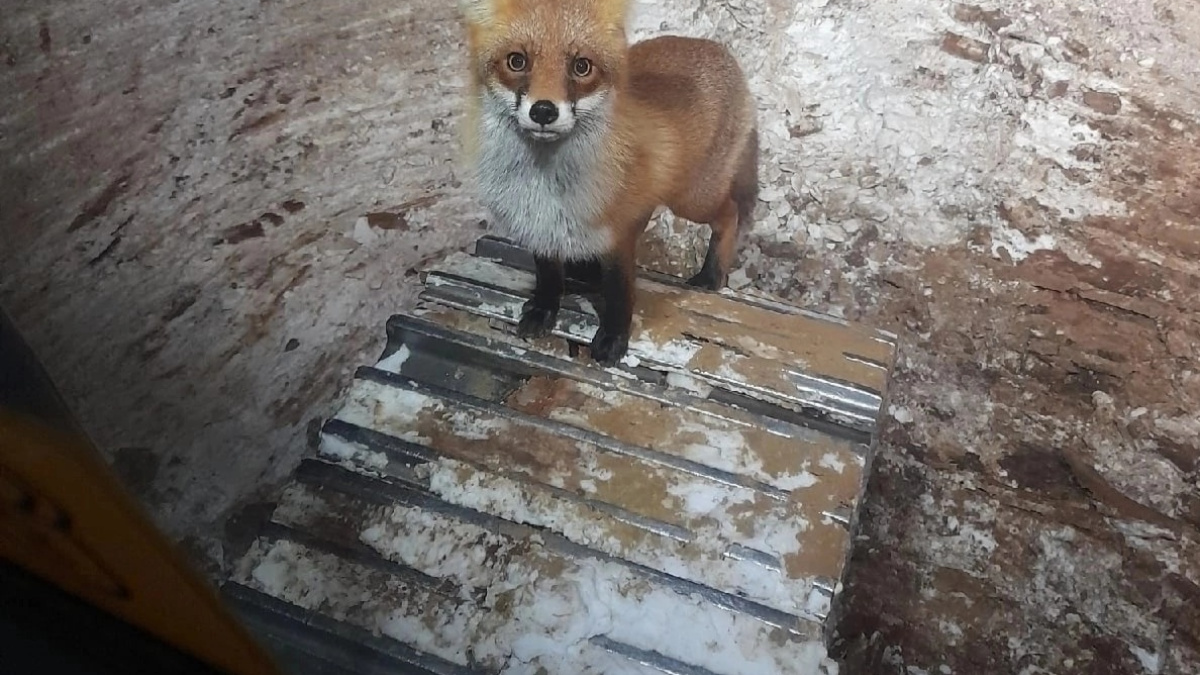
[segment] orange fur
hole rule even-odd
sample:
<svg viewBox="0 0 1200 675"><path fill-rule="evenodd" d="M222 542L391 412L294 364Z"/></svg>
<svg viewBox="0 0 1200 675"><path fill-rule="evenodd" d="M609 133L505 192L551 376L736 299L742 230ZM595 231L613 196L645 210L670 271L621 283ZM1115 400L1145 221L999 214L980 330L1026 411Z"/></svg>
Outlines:
<svg viewBox="0 0 1200 675"><path fill-rule="evenodd" d="M588 100L603 100L606 107L598 115L604 125L590 179L599 183L604 202L589 226L608 232L609 256L625 275L633 275L638 240L655 208L665 206L681 218L710 225L712 236L704 267L691 282L714 289L724 285L735 254L737 235L749 218L757 193L757 136L754 101L739 65L727 48L713 41L680 37L660 37L628 45L625 29L629 0L461 0L472 62L466 145L470 153L478 149L481 107L487 91L509 92L516 107L534 101L552 102L573 113ZM584 74L570 70L580 58L595 66ZM516 69L505 58L515 52L523 57ZM632 302L632 278L621 284ZM629 322L627 317L613 317L610 322Z"/></svg>

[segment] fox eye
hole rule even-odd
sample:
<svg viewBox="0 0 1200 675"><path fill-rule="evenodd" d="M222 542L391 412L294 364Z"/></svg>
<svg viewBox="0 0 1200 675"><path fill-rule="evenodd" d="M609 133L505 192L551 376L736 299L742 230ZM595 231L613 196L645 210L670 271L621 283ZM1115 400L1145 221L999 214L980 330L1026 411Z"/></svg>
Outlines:
<svg viewBox="0 0 1200 675"><path fill-rule="evenodd" d="M506 62L509 69L515 72L520 72L526 69L527 63L527 59L525 55L517 52L508 54Z"/></svg>
<svg viewBox="0 0 1200 675"><path fill-rule="evenodd" d="M576 58L573 63L573 71L574 75L581 78L586 77L591 73L593 68L592 63L589 59L580 57L582 58Z"/></svg>

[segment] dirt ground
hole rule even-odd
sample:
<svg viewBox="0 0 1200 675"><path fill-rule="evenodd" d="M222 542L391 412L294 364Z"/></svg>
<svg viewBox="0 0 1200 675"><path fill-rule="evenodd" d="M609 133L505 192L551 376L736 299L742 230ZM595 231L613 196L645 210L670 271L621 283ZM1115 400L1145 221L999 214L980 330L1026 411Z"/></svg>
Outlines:
<svg viewBox="0 0 1200 675"><path fill-rule="evenodd" d="M1200 673L1200 31L1200 6L1190 0L1003 0L980 7L922 0L660 0L640 6L637 35L664 31L718 37L741 55L760 100L763 199L733 282L897 332L904 341L853 562L840 650L848 673L1157 673ZM462 44L450 3L233 0L9 0L0 29L0 297L110 460L167 531L216 577L224 573L226 520L268 496L302 456L314 425L334 408L354 366L378 356L386 317L415 298L415 268L472 242L487 225L454 165ZM697 264L700 249L693 230L663 217L647 236L646 263L679 273Z"/></svg>

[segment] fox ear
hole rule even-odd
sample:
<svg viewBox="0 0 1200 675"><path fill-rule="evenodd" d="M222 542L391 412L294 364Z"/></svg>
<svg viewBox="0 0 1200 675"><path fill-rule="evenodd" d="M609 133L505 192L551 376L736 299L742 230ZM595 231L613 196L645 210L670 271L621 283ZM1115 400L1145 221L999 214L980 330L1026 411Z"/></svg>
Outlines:
<svg viewBox="0 0 1200 675"><path fill-rule="evenodd" d="M596 6L599 16L598 18L605 24L616 28L625 29L627 25L629 10L633 0L596 0Z"/></svg>
<svg viewBox="0 0 1200 675"><path fill-rule="evenodd" d="M497 6L501 0L458 0L458 6L468 23L475 24L485 24L493 21L497 13Z"/></svg>

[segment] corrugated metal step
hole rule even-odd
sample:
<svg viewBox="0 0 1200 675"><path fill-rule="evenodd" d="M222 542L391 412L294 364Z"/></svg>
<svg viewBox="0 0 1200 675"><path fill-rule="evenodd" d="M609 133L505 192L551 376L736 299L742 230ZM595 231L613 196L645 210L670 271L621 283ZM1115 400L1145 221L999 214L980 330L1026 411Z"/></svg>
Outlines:
<svg viewBox="0 0 1200 675"><path fill-rule="evenodd" d="M300 649L328 656L298 660L300 666L390 663L401 672L559 673L702 673L725 674L824 672L824 644L832 625L894 349L892 338L756 297L695 292L656 274L639 281L639 314L628 360L611 369L574 356L596 328L586 300L568 298L553 337L527 344L512 335L521 305L532 289L531 259L505 242L485 237L474 256L454 256L426 273L422 308L388 321L388 345L379 363L359 369L341 410L323 426L318 458L305 462L227 588L238 607L282 649L291 630Z"/></svg>
<svg viewBox="0 0 1200 675"><path fill-rule="evenodd" d="M875 428L881 397L894 358L894 336L853 326L839 319L819 315L769 300L726 290L719 293L699 292L670 277L647 273L639 280L633 330L626 365L644 364L652 370L685 373L705 385L803 413L815 420L826 420L869 435ZM487 237L478 242L476 256L454 255L425 273L424 298L514 326L533 288L532 260L527 253L495 238ZM575 344L589 344L599 323L589 303L574 307L565 304L553 333Z"/></svg>

